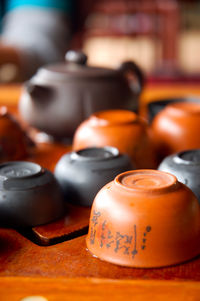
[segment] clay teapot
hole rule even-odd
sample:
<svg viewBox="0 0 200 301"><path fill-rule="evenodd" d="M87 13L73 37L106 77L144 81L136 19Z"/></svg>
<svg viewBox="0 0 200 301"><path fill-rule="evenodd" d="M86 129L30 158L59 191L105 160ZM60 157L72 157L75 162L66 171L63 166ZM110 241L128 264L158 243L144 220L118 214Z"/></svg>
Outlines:
<svg viewBox="0 0 200 301"><path fill-rule="evenodd" d="M142 72L134 62L124 62L117 70L87 66L87 57L84 53L76 51L68 51L65 57L66 63L55 64L42 67L37 72L24 86L19 105L19 109L23 118L32 126L37 128L56 138L61 139L67 137L71 137L79 124L94 112L109 109L131 109L136 111L138 106L138 98L144 84L144 78Z"/></svg>

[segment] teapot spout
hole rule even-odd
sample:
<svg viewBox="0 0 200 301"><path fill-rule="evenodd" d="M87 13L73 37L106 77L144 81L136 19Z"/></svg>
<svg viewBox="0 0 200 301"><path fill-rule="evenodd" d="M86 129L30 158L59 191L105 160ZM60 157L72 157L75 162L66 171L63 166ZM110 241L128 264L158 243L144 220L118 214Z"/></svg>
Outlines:
<svg viewBox="0 0 200 301"><path fill-rule="evenodd" d="M48 99L52 93L52 89L50 87L46 86L44 86L29 82L28 82L26 83L25 84L25 89L26 91L34 101L39 101L39 102L43 100Z"/></svg>

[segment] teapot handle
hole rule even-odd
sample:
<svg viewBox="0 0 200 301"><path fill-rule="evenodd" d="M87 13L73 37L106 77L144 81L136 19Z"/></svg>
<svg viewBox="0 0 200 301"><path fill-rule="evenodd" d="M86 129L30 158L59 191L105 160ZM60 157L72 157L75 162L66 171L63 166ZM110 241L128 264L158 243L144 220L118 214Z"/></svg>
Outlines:
<svg viewBox="0 0 200 301"><path fill-rule="evenodd" d="M145 83L145 79L144 75L142 71L137 64L131 61L125 61L127 62L123 62L120 66L119 69L123 74L126 77L128 77L129 73L132 77L136 78L136 80L130 81L130 87L133 92L133 93L140 94L143 88Z"/></svg>

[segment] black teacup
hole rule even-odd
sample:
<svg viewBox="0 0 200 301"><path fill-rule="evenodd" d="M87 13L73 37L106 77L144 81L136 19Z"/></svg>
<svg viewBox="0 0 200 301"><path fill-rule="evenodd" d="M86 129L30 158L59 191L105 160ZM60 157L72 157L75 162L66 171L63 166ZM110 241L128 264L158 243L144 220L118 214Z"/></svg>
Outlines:
<svg viewBox="0 0 200 301"><path fill-rule="evenodd" d="M91 206L95 196L100 189L117 175L122 172L128 170L133 169L132 163L127 155L119 153L118 149L111 147L104 147L100 148L95 147L91 148L87 148L80 150L76 152L72 152L64 155L59 161L56 166L55 171L55 175L63 190L66 200L75 204L86 206Z"/></svg>
<svg viewBox="0 0 200 301"><path fill-rule="evenodd" d="M63 196L59 186L53 174L39 165L31 162L17 161L5 163L0 165L0 225L4 227L18 227L33 226L45 224L61 216L63 212Z"/></svg>
<svg viewBox="0 0 200 301"><path fill-rule="evenodd" d="M200 184L199 186L200 178L200 149L196 149L194 150L190 150L177 153L169 156L164 159L159 166L158 169L162 171L168 172L176 176L178 180L190 188L194 193L200 202Z"/></svg>

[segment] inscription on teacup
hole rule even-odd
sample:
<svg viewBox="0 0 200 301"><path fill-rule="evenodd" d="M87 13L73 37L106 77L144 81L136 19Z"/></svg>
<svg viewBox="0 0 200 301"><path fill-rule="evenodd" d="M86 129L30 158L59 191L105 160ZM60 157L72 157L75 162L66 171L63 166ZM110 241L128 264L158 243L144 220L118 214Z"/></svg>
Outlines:
<svg viewBox="0 0 200 301"><path fill-rule="evenodd" d="M90 230L90 237L89 235L90 244L99 243L101 248L113 249L115 253L122 252L126 255L131 255L133 259L139 251L143 251L146 249L146 245L148 240L147 235L152 230L151 226L147 225L145 229L143 234L142 241L139 241L137 233L137 225L134 224L132 228L132 235L128 235L125 233L120 232L122 231L116 231L118 232L113 231L109 228L107 220L99 221L102 215L100 211L95 211L94 209L91 221ZM98 233L98 242L97 239L97 231Z"/></svg>

